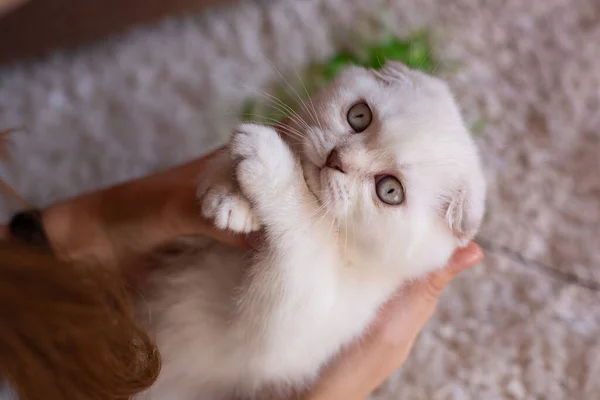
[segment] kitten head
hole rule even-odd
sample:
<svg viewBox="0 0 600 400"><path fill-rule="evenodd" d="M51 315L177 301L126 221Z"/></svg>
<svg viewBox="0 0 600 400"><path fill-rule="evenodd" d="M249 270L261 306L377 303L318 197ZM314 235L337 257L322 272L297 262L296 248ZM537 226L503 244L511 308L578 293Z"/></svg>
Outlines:
<svg viewBox="0 0 600 400"><path fill-rule="evenodd" d="M302 132L302 139L296 134L288 135L290 143L301 159L307 184L323 207L335 219L340 231L340 239L349 255L359 259L414 266L420 270L427 264L431 268L443 264L456 246L466 245L478 231L484 211L485 184L477 150L448 86L439 79L409 68L399 62L389 62L378 71L354 67L348 69L328 87L305 104L300 114L289 118L287 131Z"/></svg>

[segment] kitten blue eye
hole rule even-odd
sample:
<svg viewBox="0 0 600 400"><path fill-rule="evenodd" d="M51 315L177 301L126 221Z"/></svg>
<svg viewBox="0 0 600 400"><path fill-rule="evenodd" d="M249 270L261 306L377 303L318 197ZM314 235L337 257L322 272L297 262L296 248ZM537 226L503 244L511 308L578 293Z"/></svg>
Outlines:
<svg viewBox="0 0 600 400"><path fill-rule="evenodd" d="M403 202L404 198L404 190L402 185L400 181L392 175L387 175L382 177L376 181L376 193L379 199L386 204L391 205L399 205Z"/></svg>
<svg viewBox="0 0 600 400"><path fill-rule="evenodd" d="M367 129L370 125L372 121L372 114L371 110L367 104L363 102L364 103L358 103L351 107L347 114L347 120L349 124L355 133L360 133Z"/></svg>

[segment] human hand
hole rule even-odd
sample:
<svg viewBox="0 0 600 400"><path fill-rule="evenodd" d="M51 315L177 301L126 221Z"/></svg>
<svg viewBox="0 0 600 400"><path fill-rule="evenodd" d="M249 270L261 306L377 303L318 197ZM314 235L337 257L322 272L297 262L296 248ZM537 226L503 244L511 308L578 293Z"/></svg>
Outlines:
<svg viewBox="0 0 600 400"><path fill-rule="evenodd" d="M36 241L49 246L60 259L75 261L93 260L107 266L113 266L123 271L127 277L138 276L137 271L131 270L139 267L139 260L156 248L180 236L198 234L210 236L224 243L249 248L248 236L236 235L214 229L213 222L202 218L196 194L198 177L202 175L216 152L161 173L137 179L59 202L39 212L23 212L12 218L9 229L12 237L20 238L27 242Z"/></svg>
<svg viewBox="0 0 600 400"><path fill-rule="evenodd" d="M315 387L301 400L363 400L381 384L397 369L402 365L412 348L415 340L427 321L433 316L439 297L444 289L456 275L480 262L483 258L483 252L477 244L472 243L465 248L457 250L444 268L433 273L400 289L395 297L389 301L380 311L376 319L360 341L349 346L324 371Z"/></svg>

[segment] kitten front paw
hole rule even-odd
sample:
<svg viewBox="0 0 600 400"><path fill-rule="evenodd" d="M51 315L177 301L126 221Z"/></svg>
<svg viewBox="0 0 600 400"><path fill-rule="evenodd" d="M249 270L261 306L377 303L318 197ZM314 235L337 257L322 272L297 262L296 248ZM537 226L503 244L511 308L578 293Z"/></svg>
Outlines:
<svg viewBox="0 0 600 400"><path fill-rule="evenodd" d="M230 230L237 233L249 233L260 229L260 223L258 218L252 209L250 204L247 199L240 194L231 192L227 187L217 185L209 188L203 195L201 199L201 210L202 214L205 218L213 220L216 227L222 230Z"/></svg>
<svg viewBox="0 0 600 400"><path fill-rule="evenodd" d="M265 195L271 197L288 182L294 179L299 168L289 147L274 129L269 127L255 124L242 124L237 129L232 140L230 149L232 157L239 161L236 171L238 182L245 194L252 198L256 198Z"/></svg>

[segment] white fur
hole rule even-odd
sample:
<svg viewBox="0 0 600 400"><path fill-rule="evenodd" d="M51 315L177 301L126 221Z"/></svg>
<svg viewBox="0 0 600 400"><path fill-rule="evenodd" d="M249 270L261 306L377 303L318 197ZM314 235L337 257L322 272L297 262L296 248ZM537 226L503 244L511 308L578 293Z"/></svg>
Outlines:
<svg viewBox="0 0 600 400"><path fill-rule="evenodd" d="M477 152L448 88L439 80L395 63L389 63L380 71L352 68L305 105L301 114L292 116L278 134L273 128L250 124L240 125L227 150L217 159L212 176L199 185L203 214L214 219L217 226L245 232L263 227L268 241L252 258L244 252L222 246L207 239L190 240L180 255L164 261L174 265L157 273L139 310L147 313L148 328L154 334L163 357L163 369L157 383L140 398L178 400L248 398L263 398L268 391L302 390L316 378L321 367L345 345L359 337L380 307L405 280L417 278L443 265L456 247L466 244L477 232L484 210L485 186ZM375 193L375 176L384 173L399 177L405 189L405 202L397 207L381 204ZM366 101L374 113L372 125L361 134L353 133L346 120L347 110L358 101ZM331 149L337 148L346 173L322 167ZM238 182L230 179L234 171Z"/></svg>

